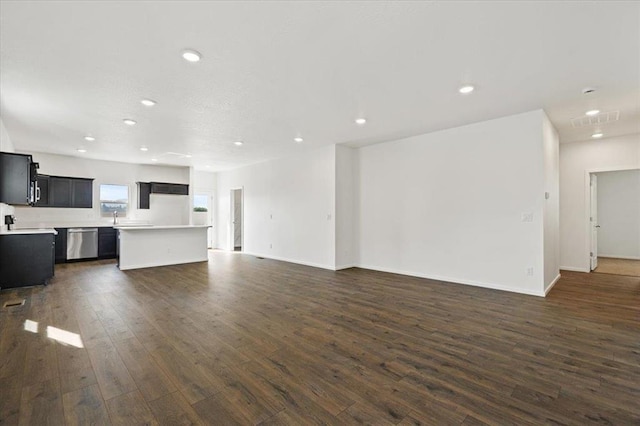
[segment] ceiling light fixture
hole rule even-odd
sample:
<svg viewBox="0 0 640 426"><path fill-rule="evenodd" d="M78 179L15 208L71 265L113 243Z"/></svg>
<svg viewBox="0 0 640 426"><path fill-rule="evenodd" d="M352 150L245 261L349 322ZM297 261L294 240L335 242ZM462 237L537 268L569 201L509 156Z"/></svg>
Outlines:
<svg viewBox="0 0 640 426"><path fill-rule="evenodd" d="M202 57L202 55L198 52L192 49L186 49L182 52L182 56L186 61L194 63L200 61Z"/></svg>
<svg viewBox="0 0 640 426"><path fill-rule="evenodd" d="M148 147L145 146L141 146L140 149L140 151L144 151L144 152L148 151Z"/></svg>
<svg viewBox="0 0 640 426"><path fill-rule="evenodd" d="M128 125L131 126L133 126L138 123L136 121L132 119L126 118L127 119L123 119L123 122Z"/></svg>
<svg viewBox="0 0 640 426"><path fill-rule="evenodd" d="M190 154L186 154L185 157L188 158L192 158L192 155Z"/></svg>
<svg viewBox="0 0 640 426"><path fill-rule="evenodd" d="M85 153L88 151L84 148L79 148L76 150L80 153Z"/></svg>
<svg viewBox="0 0 640 426"><path fill-rule="evenodd" d="M243 144L243 142L241 141L237 141L233 143L237 146L242 146Z"/></svg>
<svg viewBox="0 0 640 426"><path fill-rule="evenodd" d="M156 105L157 103L156 101L149 99L142 99L141 102L144 105L148 107L150 107Z"/></svg>
<svg viewBox="0 0 640 426"><path fill-rule="evenodd" d="M95 141L95 137L88 135L83 138L87 141Z"/></svg>
<svg viewBox="0 0 640 426"><path fill-rule="evenodd" d="M603 133L601 132L597 132L593 134L592 133L591 137L597 139L601 138L603 137Z"/></svg>
<svg viewBox="0 0 640 426"><path fill-rule="evenodd" d="M472 85L467 85L469 84L461 86L459 89L458 88L460 94L468 94L474 91L475 89L476 88Z"/></svg>
<svg viewBox="0 0 640 426"><path fill-rule="evenodd" d="M295 142L299 143L303 142L303 138L298 136L299 137L295 137L294 140Z"/></svg>
<svg viewBox="0 0 640 426"><path fill-rule="evenodd" d="M152 162L156 162L159 161L155 158L152 158L151 160Z"/></svg>
<svg viewBox="0 0 640 426"><path fill-rule="evenodd" d="M600 113L600 110L594 109L595 110L590 110L585 113L588 116L594 116Z"/></svg>
<svg viewBox="0 0 640 426"><path fill-rule="evenodd" d="M358 125L362 125L366 124L367 120L364 118L363 117L355 119L355 123Z"/></svg>

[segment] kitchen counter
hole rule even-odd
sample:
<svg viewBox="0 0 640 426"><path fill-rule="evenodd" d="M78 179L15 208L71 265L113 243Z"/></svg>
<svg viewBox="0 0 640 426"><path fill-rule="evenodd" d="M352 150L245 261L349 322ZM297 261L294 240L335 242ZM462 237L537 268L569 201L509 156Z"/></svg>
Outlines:
<svg viewBox="0 0 640 426"><path fill-rule="evenodd" d="M15 225L15 229L19 230L28 229L59 228L88 228L103 227L126 226L150 226L149 222L127 222L114 225L112 220L106 221L98 221L94 220L92 221L57 221L35 222L17 222Z"/></svg>
<svg viewBox="0 0 640 426"><path fill-rule="evenodd" d="M41 234L52 234L56 235L59 233L55 229L51 228L40 228L38 229L16 229L8 231L6 230L0 232L0 235L20 235Z"/></svg>
<svg viewBox="0 0 640 426"><path fill-rule="evenodd" d="M156 230L165 229L180 229L203 228L209 228L209 225L157 225L159 226L151 225L116 225L112 226L116 229L129 230L147 230L152 229Z"/></svg>
<svg viewBox="0 0 640 426"><path fill-rule="evenodd" d="M208 258L207 230L210 226L202 225L146 226L117 226L113 227L119 231L119 268L123 270L197 262L206 262Z"/></svg>

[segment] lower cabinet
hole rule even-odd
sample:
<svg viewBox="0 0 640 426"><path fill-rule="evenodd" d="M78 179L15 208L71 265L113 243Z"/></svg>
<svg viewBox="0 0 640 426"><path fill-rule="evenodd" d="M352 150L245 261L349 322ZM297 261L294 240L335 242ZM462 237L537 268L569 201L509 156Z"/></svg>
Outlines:
<svg viewBox="0 0 640 426"><path fill-rule="evenodd" d="M0 271L0 285L2 289L45 284L54 276L54 258L55 250L54 233L34 234L0 235Z"/></svg>
<svg viewBox="0 0 640 426"><path fill-rule="evenodd" d="M67 256L67 228L55 228L58 233L55 237L55 263L65 263Z"/></svg>
<svg viewBox="0 0 640 426"><path fill-rule="evenodd" d="M117 254L117 242L118 232L116 229L109 227L99 227L98 230L98 257L102 259L116 258Z"/></svg>

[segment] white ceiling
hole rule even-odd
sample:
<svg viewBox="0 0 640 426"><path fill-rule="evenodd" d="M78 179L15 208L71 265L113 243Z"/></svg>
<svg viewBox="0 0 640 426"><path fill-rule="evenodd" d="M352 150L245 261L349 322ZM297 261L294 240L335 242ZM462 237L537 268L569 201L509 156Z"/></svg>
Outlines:
<svg viewBox="0 0 640 426"><path fill-rule="evenodd" d="M620 121L602 127L606 137L640 132L640 2L346 2L217 2L155 1L1 2L0 7L0 114L14 144L19 149L148 164L153 156L163 163L219 170L282 156L321 145L343 143L357 146L457 126L544 107L565 142L588 139L594 128L573 129L570 120L593 108L620 111ZM187 47L201 51L204 60L196 64L186 63L179 54ZM468 81L478 88L472 95L459 95L457 88ZM364 127L355 126L353 120L363 114L369 121ZM142 97L159 101L151 109L140 104ZM580 94L587 85L598 89L592 96ZM123 117L138 120L136 127L124 126ZM166 152L191 153L193 158L177 157ZM94 143L82 140L87 133L98 138ZM305 139L300 145L292 141L298 134ZM78 154L76 148L86 146L87 154ZM139 151L141 144L150 147L149 153ZM240 148L232 144L239 139L246 143Z"/></svg>

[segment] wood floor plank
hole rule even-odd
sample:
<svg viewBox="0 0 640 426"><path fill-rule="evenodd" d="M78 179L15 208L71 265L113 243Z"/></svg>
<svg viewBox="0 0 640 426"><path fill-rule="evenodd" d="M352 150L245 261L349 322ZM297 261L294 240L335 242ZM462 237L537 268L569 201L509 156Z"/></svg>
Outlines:
<svg viewBox="0 0 640 426"><path fill-rule="evenodd" d="M95 384L63 394L64 415L67 426L92 425L111 425L105 404L97 384Z"/></svg>
<svg viewBox="0 0 640 426"><path fill-rule="evenodd" d="M44 381L38 381L32 384L23 387L20 405L20 425L46 425L57 426L64 423L63 405L60 390L59 382L57 378Z"/></svg>
<svg viewBox="0 0 640 426"><path fill-rule="evenodd" d="M156 363L140 342L134 336L132 338L116 341L115 340L114 345L128 370L146 401L152 401L176 391L178 389L164 372Z"/></svg>
<svg viewBox="0 0 640 426"><path fill-rule="evenodd" d="M205 424L190 404L184 398L179 392L176 392L157 399L148 403L151 410L160 425L177 426L204 425Z"/></svg>
<svg viewBox="0 0 640 426"><path fill-rule="evenodd" d="M159 425L152 413L138 390L118 396L107 401L107 408L111 422L115 426L136 426Z"/></svg>
<svg viewBox="0 0 640 426"><path fill-rule="evenodd" d="M94 339L92 348L88 348L89 357L99 386L105 401L117 396L137 390L137 386L115 348L110 340L107 338L99 340Z"/></svg>

